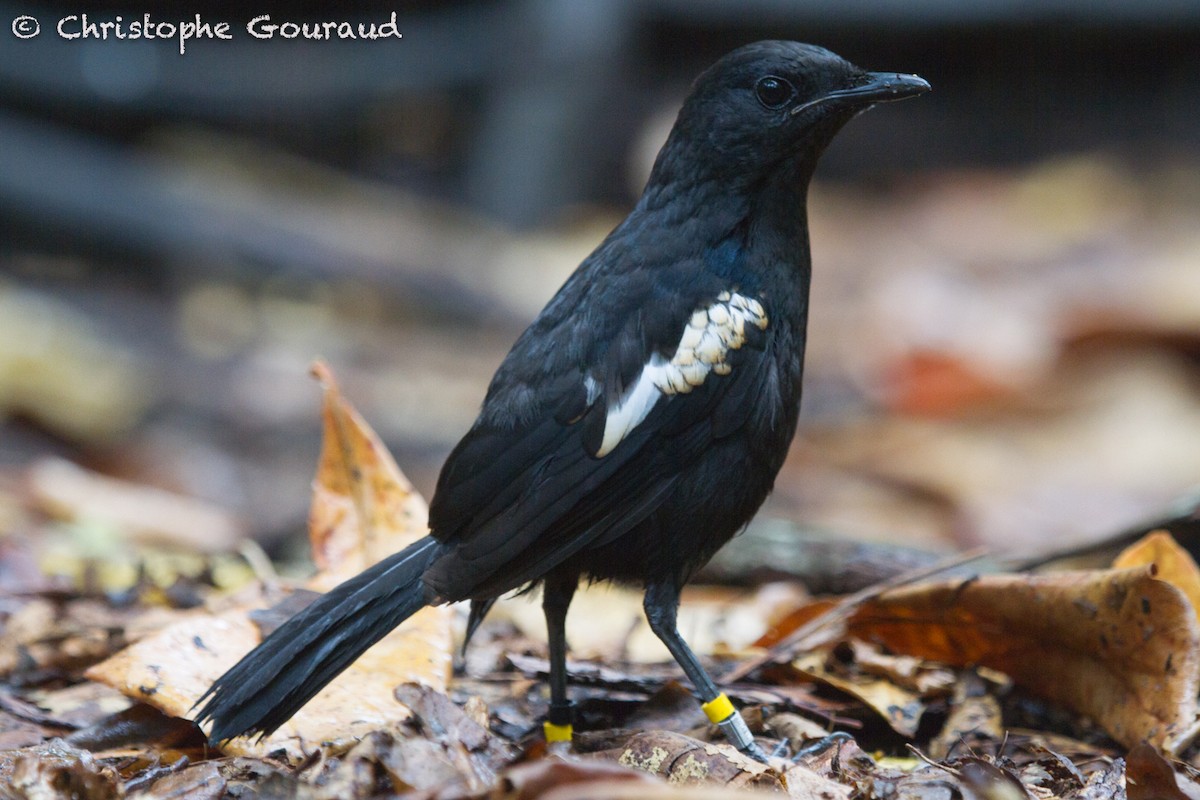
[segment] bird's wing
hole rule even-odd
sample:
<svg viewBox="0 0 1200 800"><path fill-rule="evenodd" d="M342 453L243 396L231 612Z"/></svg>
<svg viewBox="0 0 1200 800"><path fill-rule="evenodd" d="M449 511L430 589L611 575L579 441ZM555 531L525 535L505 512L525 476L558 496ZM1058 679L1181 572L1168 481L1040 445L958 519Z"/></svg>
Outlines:
<svg viewBox="0 0 1200 800"><path fill-rule="evenodd" d="M626 315L609 308L603 323L568 308L559 320L535 325L519 341L494 380L479 420L450 456L440 477L430 512L433 535L454 548L425 574L426 583L442 600L495 594L525 585L589 544L621 534L644 520L667 497L682 466L711 443L740 429L755 410L775 406L758 402L760 392L770 391L777 376L768 350L770 318L762 300L730 289L710 288L659 303L624 296ZM594 293L587 306L596 316Z"/></svg>

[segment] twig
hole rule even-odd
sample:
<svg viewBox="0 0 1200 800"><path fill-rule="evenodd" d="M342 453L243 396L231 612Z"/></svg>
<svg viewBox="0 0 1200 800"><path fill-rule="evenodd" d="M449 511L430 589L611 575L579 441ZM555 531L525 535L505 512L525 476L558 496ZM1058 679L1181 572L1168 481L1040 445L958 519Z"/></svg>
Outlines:
<svg viewBox="0 0 1200 800"><path fill-rule="evenodd" d="M811 639L818 633L834 624L844 622L859 606L890 591L922 580L983 558L988 552L983 548L978 548L925 567L916 569L847 596L827 611L797 629L763 653L746 660L721 677L721 683L725 684L740 680L767 663L778 663L792 660L798 652L812 646Z"/></svg>

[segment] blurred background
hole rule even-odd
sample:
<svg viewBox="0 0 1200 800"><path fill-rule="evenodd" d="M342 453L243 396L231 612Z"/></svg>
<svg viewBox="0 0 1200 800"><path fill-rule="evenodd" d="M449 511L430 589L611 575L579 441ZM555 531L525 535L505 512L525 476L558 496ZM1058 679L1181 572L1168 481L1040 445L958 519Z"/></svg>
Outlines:
<svg viewBox="0 0 1200 800"><path fill-rule="evenodd" d="M306 370L321 355L427 497L443 458L473 419L491 374L516 336L578 263L632 205L691 79L727 50L764 37L814 41L867 68L920 73L934 93L856 118L825 155L810 200L815 276L803 427L763 523L940 549L980 544L1025 555L1089 541L1167 513L1200 479L1200 7L1196 0L893 1L556 0L428 2L336 6L309 2L104 4L0 3L0 531L19 530L32 503L68 533L121 518L105 488L152 485L196 500L195 547L218 549L247 533L277 556L302 539L319 436L319 391ZM231 40L133 41L60 38L57 20L85 13L94 21L139 20L149 11L154 22L230 22ZM402 37L368 41L257 40L245 31L248 20L385 23L394 10ZM41 35L23 41L9 27L25 14L40 22ZM176 531L184 511L171 506L156 533ZM95 473L130 483L98 485Z"/></svg>

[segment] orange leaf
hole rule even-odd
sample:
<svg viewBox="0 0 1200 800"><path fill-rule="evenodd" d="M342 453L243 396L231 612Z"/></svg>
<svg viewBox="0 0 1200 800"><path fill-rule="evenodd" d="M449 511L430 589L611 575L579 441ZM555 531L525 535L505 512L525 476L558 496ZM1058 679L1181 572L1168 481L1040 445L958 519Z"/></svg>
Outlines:
<svg viewBox="0 0 1200 800"><path fill-rule="evenodd" d="M424 500L416 493L376 434L342 395L328 366L318 360L310 370L323 388L323 441L313 488L313 497L309 520L310 539L313 558L319 569L320 582L326 589L426 535L428 510Z"/></svg>
<svg viewBox="0 0 1200 800"><path fill-rule="evenodd" d="M1116 569L1147 565L1154 565L1156 578L1168 582L1180 589L1192 604L1193 609L1200 613L1200 569L1191 555L1178 544L1168 532L1160 530L1151 532L1119 554L1112 564Z"/></svg>
<svg viewBox="0 0 1200 800"><path fill-rule="evenodd" d="M851 635L883 644L891 650L959 666L980 664L1004 671L1028 690L1092 717L1115 739L1130 747L1144 739L1175 753L1196 735L1197 693L1200 684L1200 624L1187 599L1174 585L1154 578L1149 568L1038 575L998 575L904 587L866 603L847 623Z"/></svg>

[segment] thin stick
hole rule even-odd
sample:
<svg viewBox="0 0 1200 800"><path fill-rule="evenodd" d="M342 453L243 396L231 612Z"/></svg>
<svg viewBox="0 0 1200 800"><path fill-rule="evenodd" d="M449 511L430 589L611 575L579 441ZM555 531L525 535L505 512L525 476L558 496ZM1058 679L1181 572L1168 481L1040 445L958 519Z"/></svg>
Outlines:
<svg viewBox="0 0 1200 800"><path fill-rule="evenodd" d="M743 662L721 677L721 684L736 682L767 663L778 663L792 660L798 652L804 649L814 635L836 623L842 623L861 605L899 587L909 585L983 558L988 552L983 548L978 548L952 557L927 567L919 568L866 588L845 597L827 611L798 628L766 651Z"/></svg>

